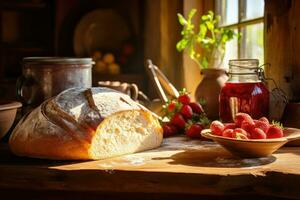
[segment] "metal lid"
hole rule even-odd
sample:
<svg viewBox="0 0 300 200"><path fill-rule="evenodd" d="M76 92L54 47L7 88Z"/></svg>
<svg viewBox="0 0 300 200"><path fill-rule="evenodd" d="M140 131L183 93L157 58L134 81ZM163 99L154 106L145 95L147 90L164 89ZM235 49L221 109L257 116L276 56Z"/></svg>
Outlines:
<svg viewBox="0 0 300 200"><path fill-rule="evenodd" d="M257 59L231 59L233 60L229 60L229 66L237 67L246 68L257 68L259 64L259 60Z"/></svg>
<svg viewBox="0 0 300 200"><path fill-rule="evenodd" d="M63 57L24 57L22 63L25 64L94 64L94 62L92 60L92 58L81 58Z"/></svg>

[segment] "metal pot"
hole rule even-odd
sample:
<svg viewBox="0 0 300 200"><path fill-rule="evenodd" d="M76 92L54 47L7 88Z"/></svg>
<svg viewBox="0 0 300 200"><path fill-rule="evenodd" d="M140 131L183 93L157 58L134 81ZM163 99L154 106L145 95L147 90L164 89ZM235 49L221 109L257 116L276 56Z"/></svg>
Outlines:
<svg viewBox="0 0 300 200"><path fill-rule="evenodd" d="M92 85L91 70L93 62L91 58L76 58L54 57L28 57L23 59L22 66L22 75L17 81L17 96L24 104L29 105L33 107L37 106L45 100L69 88L76 87L91 87Z"/></svg>

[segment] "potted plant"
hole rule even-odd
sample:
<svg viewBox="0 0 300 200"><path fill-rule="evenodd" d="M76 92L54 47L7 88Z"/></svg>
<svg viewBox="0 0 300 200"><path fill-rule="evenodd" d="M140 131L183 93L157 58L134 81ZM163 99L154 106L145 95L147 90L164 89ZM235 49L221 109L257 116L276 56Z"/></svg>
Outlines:
<svg viewBox="0 0 300 200"><path fill-rule="evenodd" d="M240 37L240 35L232 30L227 28L219 28L217 25L220 20L220 16L216 16L211 10L205 15L201 16L198 32L195 31L195 24L193 24L192 19L196 13L196 9L192 9L189 13L187 18L178 13L178 19L183 28L181 32L182 38L177 44L176 47L179 52L186 50L190 58L194 60L197 63L201 70L201 74L203 74L203 78L201 82L198 86L195 93L195 97L197 101L206 101L205 105L208 117L212 119L218 118L218 113L219 105L218 98L221 87L225 84L227 77L225 73L225 69L222 64L225 53L226 43L236 37Z"/></svg>

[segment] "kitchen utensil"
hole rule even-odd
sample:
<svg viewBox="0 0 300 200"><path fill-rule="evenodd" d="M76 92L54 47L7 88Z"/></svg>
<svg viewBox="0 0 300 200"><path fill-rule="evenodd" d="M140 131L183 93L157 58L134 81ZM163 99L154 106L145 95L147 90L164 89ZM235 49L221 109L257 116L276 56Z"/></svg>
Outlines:
<svg viewBox="0 0 300 200"><path fill-rule="evenodd" d="M5 135L11 127L13 123L16 116L17 108L19 108L23 105L19 102L11 101L2 101L4 100L0 101L0 139L5 136Z"/></svg>
<svg viewBox="0 0 300 200"><path fill-rule="evenodd" d="M201 132L201 135L206 138L211 139L218 143L234 155L239 156L237 157L247 158L266 157L270 155L281 147L287 143L295 140L300 139L300 129L292 128L286 128L282 131L284 132L284 137L280 138L268 139L259 139L261 140L256 139L242 140L231 138L219 136L212 134L210 129L206 129Z"/></svg>
<svg viewBox="0 0 300 200"><path fill-rule="evenodd" d="M176 98L179 96L179 92L178 91L158 67L154 65L150 59L148 59L147 62L148 68L147 68L150 75L150 77L154 83L154 84L156 87L158 93L162 101L162 102L166 103L168 100L167 94L165 93L165 89L168 93L168 94L174 98Z"/></svg>
<svg viewBox="0 0 300 200"><path fill-rule="evenodd" d="M17 95L22 102L27 105L33 106L33 107L38 105L46 99L58 94L62 91L69 88L76 87L91 87L92 80L91 79L91 70L93 62L91 58L75 58L53 57L28 57L23 59L23 75L18 79L17 84Z"/></svg>

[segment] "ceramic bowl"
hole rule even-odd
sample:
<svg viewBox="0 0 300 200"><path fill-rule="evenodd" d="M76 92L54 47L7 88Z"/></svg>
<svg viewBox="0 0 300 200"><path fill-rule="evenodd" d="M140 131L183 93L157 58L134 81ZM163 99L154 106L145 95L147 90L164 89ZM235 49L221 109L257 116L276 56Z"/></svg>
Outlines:
<svg viewBox="0 0 300 200"><path fill-rule="evenodd" d="M22 105L21 103L13 101L0 101L0 139L5 136L5 135L11 127L13 123L16 116L17 109L21 107Z"/></svg>
<svg viewBox="0 0 300 200"><path fill-rule="evenodd" d="M285 128L283 132L284 132L284 137L280 138L272 139L260 139L242 140L225 137L219 136L212 134L210 129L206 129L201 132L202 136L206 138L211 139L218 143L234 155L239 157L246 158L254 158L265 157L269 156L285 144L290 141L296 140L300 138L300 129L290 128Z"/></svg>

